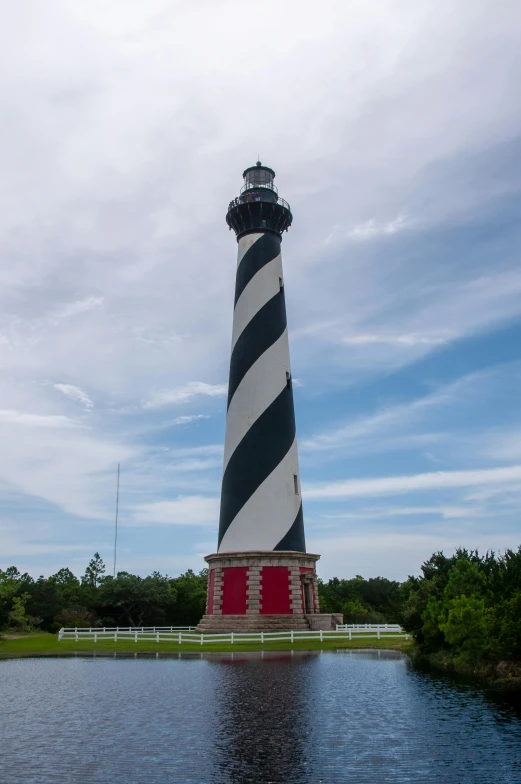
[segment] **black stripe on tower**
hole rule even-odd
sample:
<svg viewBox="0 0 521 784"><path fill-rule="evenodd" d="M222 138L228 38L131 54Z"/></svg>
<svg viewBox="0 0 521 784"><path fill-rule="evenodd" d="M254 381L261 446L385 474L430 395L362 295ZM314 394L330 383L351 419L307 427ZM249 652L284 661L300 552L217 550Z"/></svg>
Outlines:
<svg viewBox="0 0 521 784"><path fill-rule="evenodd" d="M279 255L280 251L281 240L274 235L267 233L255 241L253 245L245 253L237 269L236 281L235 298L234 306L236 305L239 298L245 288L259 270Z"/></svg>
<svg viewBox="0 0 521 784"><path fill-rule="evenodd" d="M258 488L279 464L292 446L296 433L292 389L286 386L283 390L253 424L241 441L232 455L225 469L222 486L219 531L219 546L224 535L232 522L245 504ZM302 528L302 545L293 549L304 551L303 525Z"/></svg>
<svg viewBox="0 0 521 784"><path fill-rule="evenodd" d="M286 316L284 290L282 286L278 293L265 304L250 321L244 329L233 348L230 364L228 399L228 407L240 383L248 371L270 346L274 344L285 331L287 322Z"/></svg>
<svg viewBox="0 0 521 784"><path fill-rule="evenodd" d="M291 527L284 536L274 548L275 551L286 550L290 550L302 552L306 552L302 503L301 503L296 517Z"/></svg>

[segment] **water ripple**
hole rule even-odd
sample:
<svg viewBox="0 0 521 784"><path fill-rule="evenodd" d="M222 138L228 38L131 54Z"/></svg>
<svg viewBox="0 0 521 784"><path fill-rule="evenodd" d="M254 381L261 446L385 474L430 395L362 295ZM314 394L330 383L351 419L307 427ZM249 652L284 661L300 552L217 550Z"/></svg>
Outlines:
<svg viewBox="0 0 521 784"><path fill-rule="evenodd" d="M391 653L344 652L332 653L206 655L168 658L92 657L0 661L0 750L3 784L55 784L74 782L85 784L165 784L172 781L193 784L383 784L394 782L422 784L521 784L521 717L514 707L475 688L413 670L403 656Z"/></svg>

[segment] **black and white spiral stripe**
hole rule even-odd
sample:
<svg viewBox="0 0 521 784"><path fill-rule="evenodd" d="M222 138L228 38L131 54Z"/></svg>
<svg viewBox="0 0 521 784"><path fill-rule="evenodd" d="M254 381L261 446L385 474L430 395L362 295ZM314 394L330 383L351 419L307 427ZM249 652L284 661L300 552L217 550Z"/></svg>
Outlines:
<svg viewBox="0 0 521 784"><path fill-rule="evenodd" d="M287 325L279 238L270 232L245 235L239 242L224 461L219 534L219 552L290 550L305 552L305 545L293 399L291 384Z"/></svg>

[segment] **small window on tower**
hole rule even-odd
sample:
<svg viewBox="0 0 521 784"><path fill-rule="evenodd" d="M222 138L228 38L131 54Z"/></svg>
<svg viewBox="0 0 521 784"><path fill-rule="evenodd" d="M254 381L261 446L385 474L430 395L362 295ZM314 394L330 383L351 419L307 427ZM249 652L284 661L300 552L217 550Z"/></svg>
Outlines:
<svg viewBox="0 0 521 784"><path fill-rule="evenodd" d="M298 481L298 477L295 473L294 478L294 489L295 495L297 495L299 494Z"/></svg>
<svg viewBox="0 0 521 784"><path fill-rule="evenodd" d="M291 376L289 372L287 370L286 373L286 380L287 388L291 389Z"/></svg>

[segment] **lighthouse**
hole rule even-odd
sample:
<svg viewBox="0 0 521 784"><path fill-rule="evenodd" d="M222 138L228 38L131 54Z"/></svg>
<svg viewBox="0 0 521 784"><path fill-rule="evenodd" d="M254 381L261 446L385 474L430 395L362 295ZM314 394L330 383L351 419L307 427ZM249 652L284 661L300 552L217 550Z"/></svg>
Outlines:
<svg viewBox="0 0 521 784"><path fill-rule="evenodd" d="M323 628L331 628L331 616L320 615L315 564L320 556L306 553L302 501L285 301L285 289L281 255L282 234L291 226L293 217L289 204L278 196L274 171L259 161L243 173L244 183L238 196L230 202L226 217L227 226L236 233L238 248L222 485L217 552L206 557L209 569L206 613L198 627L203 632Z"/></svg>

